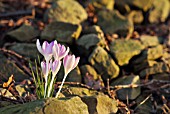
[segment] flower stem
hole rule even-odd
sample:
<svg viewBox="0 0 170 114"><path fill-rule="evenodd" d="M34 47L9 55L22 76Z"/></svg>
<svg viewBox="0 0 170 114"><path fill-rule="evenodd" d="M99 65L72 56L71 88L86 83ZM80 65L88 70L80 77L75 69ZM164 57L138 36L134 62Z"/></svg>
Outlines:
<svg viewBox="0 0 170 114"><path fill-rule="evenodd" d="M59 89L56 95L56 99L57 98L61 90L64 83L67 76L67 74L65 74L61 84Z"/></svg>
<svg viewBox="0 0 170 114"><path fill-rule="evenodd" d="M44 98L45 98L47 93L47 89L48 77L48 72L47 74L48 70L48 66L49 68L48 64L50 64L48 62L50 61L46 61L46 76L44 77L45 79L45 85Z"/></svg>
<svg viewBox="0 0 170 114"><path fill-rule="evenodd" d="M50 92L51 94L52 87L54 80L55 76L52 76L51 83L50 81L50 86L48 92L48 96L46 97L50 97Z"/></svg>

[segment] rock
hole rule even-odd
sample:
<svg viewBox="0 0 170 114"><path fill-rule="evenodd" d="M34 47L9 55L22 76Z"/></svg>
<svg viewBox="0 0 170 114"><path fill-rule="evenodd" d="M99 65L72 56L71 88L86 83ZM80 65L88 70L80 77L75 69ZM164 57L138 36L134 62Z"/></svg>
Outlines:
<svg viewBox="0 0 170 114"><path fill-rule="evenodd" d="M152 79L159 80L164 80L165 81L170 80L170 75L167 73L162 73L158 74L152 75Z"/></svg>
<svg viewBox="0 0 170 114"><path fill-rule="evenodd" d="M3 97L8 97L12 99L16 99L9 90L2 88L0 88L1 95L5 96ZM12 103L4 102L8 104L1 104L0 102L1 105L0 106L3 105L8 105L13 103L11 102Z"/></svg>
<svg viewBox="0 0 170 114"><path fill-rule="evenodd" d="M105 39L103 38L98 37L96 34L86 34L88 35L84 35L77 40L77 44L80 46L82 46L82 47L87 49L87 51L90 47L94 46L93 47L98 45L99 46L104 47L106 44Z"/></svg>
<svg viewBox="0 0 170 114"><path fill-rule="evenodd" d="M22 26L17 29L14 30L7 33L7 35L15 39L16 40L20 41L21 42L29 41L34 38L38 36L39 35L39 31L34 28L33 26L24 24Z"/></svg>
<svg viewBox="0 0 170 114"><path fill-rule="evenodd" d="M83 21L87 19L87 14L85 10L77 1L73 0L55 0L54 3L53 3L51 8L47 9L47 10L44 16L44 20L47 21L47 20L56 21L65 22L75 24L79 24Z"/></svg>
<svg viewBox="0 0 170 114"><path fill-rule="evenodd" d="M167 64L166 64L162 62L158 62L158 63L153 66L154 67L147 68L143 70L139 73L140 77L143 78L146 76L157 74L163 73L167 73L170 72L170 69Z"/></svg>
<svg viewBox="0 0 170 114"><path fill-rule="evenodd" d="M163 42L163 41L160 40L162 39L157 36L144 35L143 34L140 38L141 41L144 46L147 47L156 46Z"/></svg>
<svg viewBox="0 0 170 114"><path fill-rule="evenodd" d="M132 62L134 64L139 64L143 62L143 61L150 60L155 60L162 57L163 55L163 46L161 45L156 46L151 48L147 48L149 49L143 51L139 57L135 58Z"/></svg>
<svg viewBox="0 0 170 114"><path fill-rule="evenodd" d="M67 87L62 89L68 89L64 91L62 91L62 94L67 97L76 96L82 96L80 97L88 96L92 96L102 94L104 94L95 90L90 90L86 88L82 87L74 87L68 86L70 87L65 86Z"/></svg>
<svg viewBox="0 0 170 114"><path fill-rule="evenodd" d="M92 0L91 2L93 5L94 6L99 9L101 9L105 8L111 10L113 10L114 4L114 0Z"/></svg>
<svg viewBox="0 0 170 114"><path fill-rule="evenodd" d="M26 96L31 94L31 91L29 87L27 86L29 85L25 85L19 84L21 85L16 85L15 87L21 97L26 97Z"/></svg>
<svg viewBox="0 0 170 114"><path fill-rule="evenodd" d="M128 64L130 59L134 56L140 54L141 52L144 48L144 47L139 41L135 40L131 40L117 39L119 40L112 41L110 45L109 44L110 52L117 60L119 65L122 66L126 65Z"/></svg>
<svg viewBox="0 0 170 114"><path fill-rule="evenodd" d="M54 114L88 114L88 109L87 105L83 102L82 102L81 98L77 97L73 97L71 98L64 98L60 99L52 98L37 100L35 101L22 104L8 106L6 107L0 108L0 112L4 114L15 114L13 113L22 114Z"/></svg>
<svg viewBox="0 0 170 114"><path fill-rule="evenodd" d="M71 71L68 75L66 79L67 82L80 82L81 83L82 82L82 78L79 67L77 67Z"/></svg>
<svg viewBox="0 0 170 114"><path fill-rule="evenodd" d="M101 75L103 80L105 81L109 78L110 79L116 78L119 74L119 68L109 54L101 47L97 46L91 54L88 59L89 63L91 63L91 64L96 70L99 75Z"/></svg>
<svg viewBox="0 0 170 114"><path fill-rule="evenodd" d="M10 60L5 57L2 57L0 63L0 80L3 81L7 81L9 77L13 74L14 76L14 80L17 82L23 81L25 79L29 79L29 76L22 71L15 63L15 61Z"/></svg>
<svg viewBox="0 0 170 114"><path fill-rule="evenodd" d="M118 111L118 107L117 107L118 105L116 100L112 99L105 95L100 95L96 96L86 96L81 98L83 102L85 102L87 104L88 108L89 114L114 114Z"/></svg>
<svg viewBox="0 0 170 114"><path fill-rule="evenodd" d="M17 43L13 45L8 48L8 49L12 50L21 55L25 57L27 57L33 59L37 59L38 57L39 55L39 57L43 55L40 55L40 54L37 49L36 44L30 43Z"/></svg>
<svg viewBox="0 0 170 114"><path fill-rule="evenodd" d="M128 97L128 99L132 100L136 99L136 97L140 95L141 91L141 88L139 87L135 88L125 88L121 89L116 92L119 99L122 100L127 100L127 95ZM109 85L113 86L118 85L123 85L136 84L140 84L140 80L139 76L138 76L128 75L130 76L125 76L118 79L110 83L112 84Z"/></svg>
<svg viewBox="0 0 170 114"><path fill-rule="evenodd" d="M91 66L86 64L86 65L81 66L80 69L82 75L84 79L84 83L89 86L95 89L100 89L104 87L104 84L102 79L100 75L98 75L94 68Z"/></svg>
<svg viewBox="0 0 170 114"><path fill-rule="evenodd" d="M47 40L51 41L55 39L60 42L68 43L72 43L73 39L77 39L78 38L80 34L82 29L81 25L74 25L69 23L59 22L53 22L49 24L48 24L42 32L41 35L41 39L46 40Z"/></svg>
<svg viewBox="0 0 170 114"><path fill-rule="evenodd" d="M100 11L99 11L97 15L98 15L98 21L97 23L100 27L101 25L102 30L106 33L111 34L117 33L116 32L121 35L125 36L129 33L132 33L134 28L133 25L132 21L129 20L123 16L117 11L116 10L112 11L102 10Z"/></svg>
<svg viewBox="0 0 170 114"><path fill-rule="evenodd" d="M129 6L130 7L137 7L138 9L142 9L142 10L146 11L152 7L152 5L153 1L151 0L141 0L143 1L139 0L115 0L115 3L118 7L123 8L121 7L125 8Z"/></svg>
<svg viewBox="0 0 170 114"><path fill-rule="evenodd" d="M165 22L165 21L169 15L170 11L169 8L170 10L170 5L169 0L162 0L161 2L158 0L154 0L153 2L153 6L151 7L154 7L150 10L149 15L149 19L148 19L150 23L154 23Z"/></svg>

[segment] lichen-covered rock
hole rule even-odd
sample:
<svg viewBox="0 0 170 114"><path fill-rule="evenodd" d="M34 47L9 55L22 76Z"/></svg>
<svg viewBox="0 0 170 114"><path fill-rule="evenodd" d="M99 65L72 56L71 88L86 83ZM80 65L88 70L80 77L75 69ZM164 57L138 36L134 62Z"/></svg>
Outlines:
<svg viewBox="0 0 170 114"><path fill-rule="evenodd" d="M88 114L88 109L87 105L83 102L82 102L81 98L77 97L73 97L71 98L64 98L60 99L52 98L38 100L31 102L30 102L23 104L13 105L1 108L0 107L0 112L4 114L16 114L14 113L21 114Z"/></svg>
<svg viewBox="0 0 170 114"><path fill-rule="evenodd" d="M150 48L149 48L142 52L140 56L136 58L131 62L134 64L138 64L144 62L142 61L151 60L155 60L163 56L163 46L161 45L157 45L157 46Z"/></svg>
<svg viewBox="0 0 170 114"><path fill-rule="evenodd" d="M87 14L84 8L75 0L55 0L54 3L53 3L51 8L47 9L46 14L45 12L44 19L45 21L49 20L56 21L65 22L75 24L79 24L83 21L87 19Z"/></svg>
<svg viewBox="0 0 170 114"><path fill-rule="evenodd" d="M28 43L17 43L9 47L9 49L14 51L19 54L25 57L32 58L33 59L37 59L39 55L40 56L41 56L38 51L36 45L31 43L30 44Z"/></svg>
<svg viewBox="0 0 170 114"><path fill-rule="evenodd" d="M83 47L87 49L88 51L89 48L93 46L98 46L96 45L104 47L106 44L105 39L103 38L98 37L96 34L86 34L88 35L84 35L77 40L77 43L78 45Z"/></svg>
<svg viewBox="0 0 170 114"><path fill-rule="evenodd" d="M13 38L18 41L22 42L29 41L34 38L38 36L39 35L39 31L34 28L33 26L24 24L22 26L17 29L14 30L7 33L7 35Z"/></svg>
<svg viewBox="0 0 170 114"><path fill-rule="evenodd" d="M154 23L165 22L165 21L169 15L170 11L169 8L170 10L170 1L168 0L162 0L161 2L158 0L154 0L153 3L152 7L153 7L149 12L149 19L148 19L150 23Z"/></svg>
<svg viewBox="0 0 170 114"><path fill-rule="evenodd" d="M105 82L108 78L111 79L116 78L119 74L119 68L109 54L101 47L97 46L91 54L88 59L88 60L94 68L95 68L99 75L100 74L102 77L104 81L105 79Z"/></svg>
<svg viewBox="0 0 170 114"><path fill-rule="evenodd" d="M82 78L81 73L79 67L77 67L71 71L68 75L66 79L67 82L80 82L81 83L82 82Z"/></svg>
<svg viewBox="0 0 170 114"><path fill-rule="evenodd" d="M119 33L119 34L124 36L128 34L128 33L132 33L134 28L133 26L133 22L129 20L123 16L117 11L116 10L112 11L100 10L102 11L99 11L97 15L98 15L98 21L97 23L100 27L101 25L102 30L106 33L112 34L116 32Z"/></svg>
<svg viewBox="0 0 170 114"><path fill-rule="evenodd" d="M42 32L41 35L41 39L47 40L51 41L55 39L60 42L68 43L72 43L73 39L77 39L78 38L80 34L82 29L81 25L74 25L69 23L59 22L53 22L49 24L48 24Z"/></svg>
<svg viewBox="0 0 170 114"><path fill-rule="evenodd" d="M119 40L112 41L110 45L109 44L111 54L117 59L119 65L121 66L126 65L128 64L130 59L134 56L140 54L140 53L144 48L144 46L138 41L134 40L130 40L118 39Z"/></svg>
<svg viewBox="0 0 170 114"><path fill-rule="evenodd" d="M91 2L93 5L94 6L97 8L101 9L104 8L111 10L113 10L114 4L114 0L92 0Z"/></svg>
<svg viewBox="0 0 170 114"><path fill-rule="evenodd" d="M24 73L24 71L19 68L15 63L14 61L10 60L5 57L2 57L0 61L0 81L4 81L8 80L8 79L13 73L14 77L14 80L17 82L23 81L24 79L28 79L29 77L28 75Z"/></svg>
<svg viewBox="0 0 170 114"><path fill-rule="evenodd" d="M117 100L112 99L105 95L98 95L96 96L89 96L81 97L82 101L86 103L88 107L89 114L109 114L116 113L118 111L118 107L117 107L118 105L116 101Z"/></svg>
<svg viewBox="0 0 170 114"><path fill-rule="evenodd" d="M84 83L89 86L95 89L100 89L105 86L104 85L104 84L102 79L100 75L98 75L94 68L91 66L86 64L86 65L81 66L80 69L82 75L84 79Z"/></svg>
<svg viewBox="0 0 170 114"><path fill-rule="evenodd" d="M157 36L143 35L141 35L140 39L142 43L145 47L155 46L159 45L162 41L160 40L162 39Z"/></svg>
<svg viewBox="0 0 170 114"><path fill-rule="evenodd" d="M170 70L167 64L166 64L162 62L158 62L158 63L153 65L153 67L147 68L143 70L139 73L140 77L144 78L146 76L157 74L164 73L168 72L166 73L170 72Z"/></svg>
<svg viewBox="0 0 170 114"><path fill-rule="evenodd" d="M140 95L141 91L141 88L139 87L135 88L125 88L121 89L116 92L119 99L122 100L127 100L127 95L128 97L128 99L132 100L136 98L136 97ZM139 76L135 76L131 75L129 76L125 76L118 79L114 81L109 85L113 86L118 85L123 85L136 84L140 84L140 80Z"/></svg>

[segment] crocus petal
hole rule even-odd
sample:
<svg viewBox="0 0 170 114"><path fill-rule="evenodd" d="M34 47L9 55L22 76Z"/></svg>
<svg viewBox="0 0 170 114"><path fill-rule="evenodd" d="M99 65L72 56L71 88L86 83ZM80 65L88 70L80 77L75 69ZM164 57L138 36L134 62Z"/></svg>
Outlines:
<svg viewBox="0 0 170 114"><path fill-rule="evenodd" d="M69 53L70 50L69 47L67 47L67 50L65 48L64 51L62 53L60 53L60 55L59 55L59 59L61 59L64 58ZM66 51L65 51L66 50Z"/></svg>
<svg viewBox="0 0 170 114"><path fill-rule="evenodd" d="M75 61L75 56L73 55L66 55L66 56L63 61L64 64L65 74L68 74L72 69L74 65Z"/></svg>
<svg viewBox="0 0 170 114"><path fill-rule="evenodd" d="M44 41L42 45L42 49L45 54L46 49L48 46L49 45L47 41Z"/></svg>
<svg viewBox="0 0 170 114"><path fill-rule="evenodd" d="M53 75L54 76L57 74L61 66L61 61L59 61L55 60L52 65L51 67Z"/></svg>
<svg viewBox="0 0 170 114"><path fill-rule="evenodd" d="M54 45L54 41L50 43L46 48L45 53L50 54L52 54L52 49Z"/></svg>
<svg viewBox="0 0 170 114"><path fill-rule="evenodd" d="M80 58L81 57L77 57L74 64L72 69L73 69L78 65Z"/></svg>
<svg viewBox="0 0 170 114"><path fill-rule="evenodd" d="M39 39L37 39L36 44L38 50L43 56L43 53L40 43Z"/></svg>
<svg viewBox="0 0 170 114"><path fill-rule="evenodd" d="M59 48L57 44L54 44L53 48L52 52L53 50L53 55L55 60L59 60Z"/></svg>

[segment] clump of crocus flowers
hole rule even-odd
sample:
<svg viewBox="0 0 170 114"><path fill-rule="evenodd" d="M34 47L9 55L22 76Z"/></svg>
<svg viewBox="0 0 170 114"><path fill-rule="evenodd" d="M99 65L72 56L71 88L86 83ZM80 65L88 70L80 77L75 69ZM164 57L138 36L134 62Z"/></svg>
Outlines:
<svg viewBox="0 0 170 114"><path fill-rule="evenodd" d="M43 42L42 46L41 47L39 39L37 39L36 44L38 50L44 57L45 61L42 61L41 64L41 72L42 70L41 76L37 76L33 75L37 90L36 90L38 98L45 98L50 97L53 95L54 89L54 85L56 78L56 76L63 62L64 70L64 77L61 84L59 89L56 95L56 99L57 98L61 90L67 76L70 72L72 70L77 66L80 59L80 57L77 57L76 59L75 55L72 55L68 54L70 50L68 46L67 49L65 46L60 44L55 40L50 43L49 43L46 41ZM36 74L39 75L38 73ZM38 70L36 71L38 72Z"/></svg>

